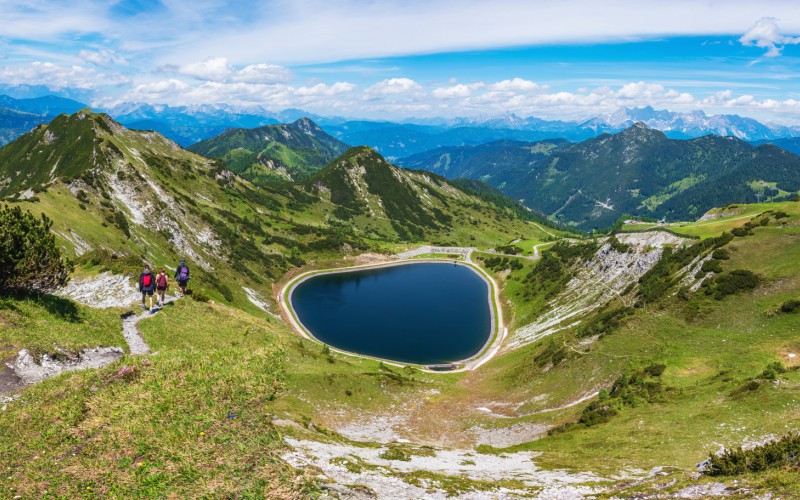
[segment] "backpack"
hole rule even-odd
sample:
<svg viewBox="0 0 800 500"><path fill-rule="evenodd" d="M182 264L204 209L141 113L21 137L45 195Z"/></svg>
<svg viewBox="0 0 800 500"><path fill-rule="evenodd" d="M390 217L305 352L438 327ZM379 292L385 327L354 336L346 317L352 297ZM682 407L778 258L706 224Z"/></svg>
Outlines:
<svg viewBox="0 0 800 500"><path fill-rule="evenodd" d="M151 286L152 282L152 274L144 274L142 280L142 284L144 288L147 288Z"/></svg>
<svg viewBox="0 0 800 500"><path fill-rule="evenodd" d="M166 288L167 286L167 279L166 275L160 275L157 280L157 286L161 288Z"/></svg>
<svg viewBox="0 0 800 500"><path fill-rule="evenodd" d="M179 280L182 281L187 281L189 276L189 271L188 267L184 265L184 266L181 267L179 276Z"/></svg>

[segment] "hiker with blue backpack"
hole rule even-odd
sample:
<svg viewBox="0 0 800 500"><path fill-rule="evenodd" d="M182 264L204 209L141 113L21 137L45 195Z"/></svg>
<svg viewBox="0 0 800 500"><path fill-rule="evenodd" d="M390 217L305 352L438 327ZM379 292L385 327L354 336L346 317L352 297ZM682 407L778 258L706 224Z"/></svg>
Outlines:
<svg viewBox="0 0 800 500"><path fill-rule="evenodd" d="M181 260L177 268L175 273L174 278L177 281L180 292L180 297L184 297L186 290L187 284L190 279L190 272L185 260Z"/></svg>
<svg viewBox="0 0 800 500"><path fill-rule="evenodd" d="M156 287L156 281L155 277L151 272L149 265L144 265L144 271L140 274L139 281L139 290L142 294L142 309L148 309L144 298L149 295L150 301L150 309L151 313L154 311L153 302L154 291Z"/></svg>

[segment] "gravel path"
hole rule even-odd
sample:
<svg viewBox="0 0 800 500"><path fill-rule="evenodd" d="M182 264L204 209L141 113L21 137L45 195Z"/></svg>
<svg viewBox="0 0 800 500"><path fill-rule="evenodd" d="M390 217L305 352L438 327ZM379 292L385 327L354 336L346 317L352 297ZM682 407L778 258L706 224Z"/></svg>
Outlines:
<svg viewBox="0 0 800 500"><path fill-rule="evenodd" d="M145 310L141 314L137 315L133 313L128 314L122 318L122 333L129 347L130 354L137 355L149 354L151 350L141 335L138 326L138 322L146 318L150 317L157 312L161 310L161 307L155 307L152 312ZM165 303L171 303L179 298L174 296L165 295Z"/></svg>
<svg viewBox="0 0 800 500"><path fill-rule="evenodd" d="M23 387L58 375L64 372L92 368L100 368L115 361L124 355L123 349L119 347L98 347L89 349L85 349L76 357L63 360L45 354L38 363L27 350L22 349L17 356L6 361L0 369L0 394L13 392ZM140 314L130 313L122 318L122 334L129 347L130 354L135 355L148 354L152 351L142 337L138 328L138 322L153 315L162 308L158 307L151 311L144 311ZM165 296L166 304L175 301L179 297Z"/></svg>

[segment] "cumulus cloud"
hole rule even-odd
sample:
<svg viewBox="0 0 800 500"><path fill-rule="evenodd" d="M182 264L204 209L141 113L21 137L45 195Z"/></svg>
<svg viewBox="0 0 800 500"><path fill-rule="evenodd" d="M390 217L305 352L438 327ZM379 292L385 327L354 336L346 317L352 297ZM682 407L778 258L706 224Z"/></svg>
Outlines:
<svg viewBox="0 0 800 500"><path fill-rule="evenodd" d="M258 105L277 111L291 106L326 115L339 113L349 117L377 118L496 115L511 112L523 116L536 116L541 118L582 120L595 116L612 113L621 107L636 107L649 106L676 111L704 110L711 113L734 112L738 114L784 116L790 121L800 113L800 102L791 99L779 100L738 93L732 90L722 90L709 95L694 95L657 82L635 81L615 86L604 85L572 91L556 90L522 79L512 79L493 82L465 82L429 89L407 78L386 79L362 90L354 83L343 81L333 83L313 82L299 87L281 83L267 84L240 82L219 82L205 80L171 78L137 85L124 99L157 103L169 102L174 105L225 103L237 105Z"/></svg>
<svg viewBox="0 0 800 500"><path fill-rule="evenodd" d="M48 62L37 61L24 66L0 68L0 82L10 84L29 84L33 83L46 86L55 89L73 88L82 89L94 89L105 85L117 86L130 83L129 79L123 75L113 72L101 72L94 68L79 65L63 66Z"/></svg>
<svg viewBox="0 0 800 500"><path fill-rule="evenodd" d="M214 81L188 82L175 78L141 84L137 86L116 103L128 100L156 103L168 102L178 105L218 103L241 105L263 105L278 110L288 107L309 106L316 106L338 110L348 100L340 97L355 90L358 86L349 82L337 82L331 85L320 83L296 88L285 84L269 84L242 82L220 82Z"/></svg>
<svg viewBox="0 0 800 500"><path fill-rule="evenodd" d="M784 46L794 44L800 43L800 37L785 36L781 34L776 18L770 17L765 17L758 20L749 31L746 32L739 40L742 45L747 46L753 46L767 49L764 57L776 57L780 56Z"/></svg>
<svg viewBox="0 0 800 500"><path fill-rule="evenodd" d="M239 69L232 65L226 57L213 57L200 62L178 65L166 65L159 68L158 72L188 76L203 81L223 83L258 83L265 84L290 82L293 78L293 74L289 69L281 66L261 63L249 65Z"/></svg>
<svg viewBox="0 0 800 500"><path fill-rule="evenodd" d="M800 112L800 101L793 99L780 100L768 98L764 99L759 99L752 95L747 94L737 96L730 90L725 90L717 92L702 100L701 104L705 107L711 107L719 109L730 108L771 111L783 114L794 113Z"/></svg>
<svg viewBox="0 0 800 500"><path fill-rule="evenodd" d="M369 87L365 90L365 94L370 95L389 95L406 94L412 92L419 91L423 88L418 83L411 79L407 78L389 78L381 81Z"/></svg>
<svg viewBox="0 0 800 500"><path fill-rule="evenodd" d="M330 86L323 83L320 83L310 87L301 87L295 90L294 94L298 96L332 96L344 93L351 92L357 88L355 84L347 82L337 82Z"/></svg>
<svg viewBox="0 0 800 500"><path fill-rule="evenodd" d="M452 99L469 97L473 91L470 86L462 84L458 84L450 87L443 87L434 89L431 93L432 96L439 99Z"/></svg>
<svg viewBox="0 0 800 500"><path fill-rule="evenodd" d="M518 78L509 79L498 82L488 86L488 88L493 91L504 92L534 92L546 89L546 86L541 86L534 82L516 77Z"/></svg>
<svg viewBox="0 0 800 500"><path fill-rule="evenodd" d="M81 50L79 52L78 57L91 64L102 67L108 67L114 64L125 64L127 63L126 59L110 49L102 49L97 51Z"/></svg>
<svg viewBox="0 0 800 500"><path fill-rule="evenodd" d="M191 89L189 85L177 79L171 79L162 81L137 85L133 90L131 94L137 100L144 100L149 101L154 100L158 100L177 95L185 91Z"/></svg>
<svg viewBox="0 0 800 500"><path fill-rule="evenodd" d="M233 81L252 83L274 83L279 82L283 83L291 81L294 77L292 72L287 68L281 66L261 63L249 65L234 74Z"/></svg>

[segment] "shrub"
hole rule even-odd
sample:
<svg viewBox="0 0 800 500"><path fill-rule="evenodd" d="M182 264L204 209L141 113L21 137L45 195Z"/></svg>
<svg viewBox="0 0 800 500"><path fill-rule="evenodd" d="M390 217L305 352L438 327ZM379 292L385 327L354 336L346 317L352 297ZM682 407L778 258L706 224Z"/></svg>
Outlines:
<svg viewBox="0 0 800 500"><path fill-rule="evenodd" d="M712 258L716 260L728 260L730 259L730 255L728 251L727 250L722 248L717 248L712 254Z"/></svg>
<svg viewBox="0 0 800 500"><path fill-rule="evenodd" d="M658 377L662 375L666 368L666 365L662 364L655 364L645 368L644 371L647 374L654 377Z"/></svg>
<svg viewBox="0 0 800 500"><path fill-rule="evenodd" d="M118 255L106 249L94 249L77 258L76 263L91 267L98 266L101 271L109 271L115 274L137 276L141 272L144 262L141 258L134 255Z"/></svg>
<svg viewBox="0 0 800 500"><path fill-rule="evenodd" d="M627 253L630 249L630 245L621 242L617 239L615 235L610 236L607 241L611 247L611 249L616 251L620 253Z"/></svg>
<svg viewBox="0 0 800 500"><path fill-rule="evenodd" d="M704 273L712 272L715 273L722 273L722 268L719 260L711 259L705 262L704 262L701 268L701 272Z"/></svg>
<svg viewBox="0 0 800 500"><path fill-rule="evenodd" d="M752 290L758 286L760 279L755 273L747 270L734 270L722 276L715 280L714 286L709 290L713 290L714 296L719 301L726 296L736 294L744 290Z"/></svg>
<svg viewBox="0 0 800 500"><path fill-rule="evenodd" d="M743 237L748 235L751 234L750 228L742 226L743 227L738 227L731 230L731 232L734 236Z"/></svg>
<svg viewBox="0 0 800 500"><path fill-rule="evenodd" d="M782 304L780 310L784 313L791 313L797 311L800 307L800 300L792 299L787 301Z"/></svg>
<svg viewBox="0 0 800 500"><path fill-rule="evenodd" d="M757 390L761 387L761 383L757 380L750 380L734 390L731 394L733 396L744 393Z"/></svg>
<svg viewBox="0 0 800 500"><path fill-rule="evenodd" d="M229 287L225 284L218 282L215 286L222 295L225 300L229 302L233 302L233 296L232 292Z"/></svg>
<svg viewBox="0 0 800 500"><path fill-rule="evenodd" d="M189 295L194 301L206 303L209 302L210 298L206 294L201 291L192 289L190 294L188 290L187 291L187 295Z"/></svg>
<svg viewBox="0 0 800 500"><path fill-rule="evenodd" d="M776 380L779 374L785 373L786 369L780 361L776 361L769 364L761 374L759 378L767 380Z"/></svg>
<svg viewBox="0 0 800 500"><path fill-rule="evenodd" d="M749 450L744 450L740 447L733 450L728 450L720 454L710 454L703 474L710 476L723 476L738 475L751 472L761 472L769 469L784 468L797 468L800 464L800 435L794 434L789 434L776 441L767 443Z"/></svg>
<svg viewBox="0 0 800 500"><path fill-rule="evenodd" d="M66 284L69 275L72 270L72 264L62 259L60 251L55 242L55 236L50 230L53 222L43 214L39 219L27 211L23 211L18 207L0 207L0 293L33 292L38 293L49 292Z"/></svg>

